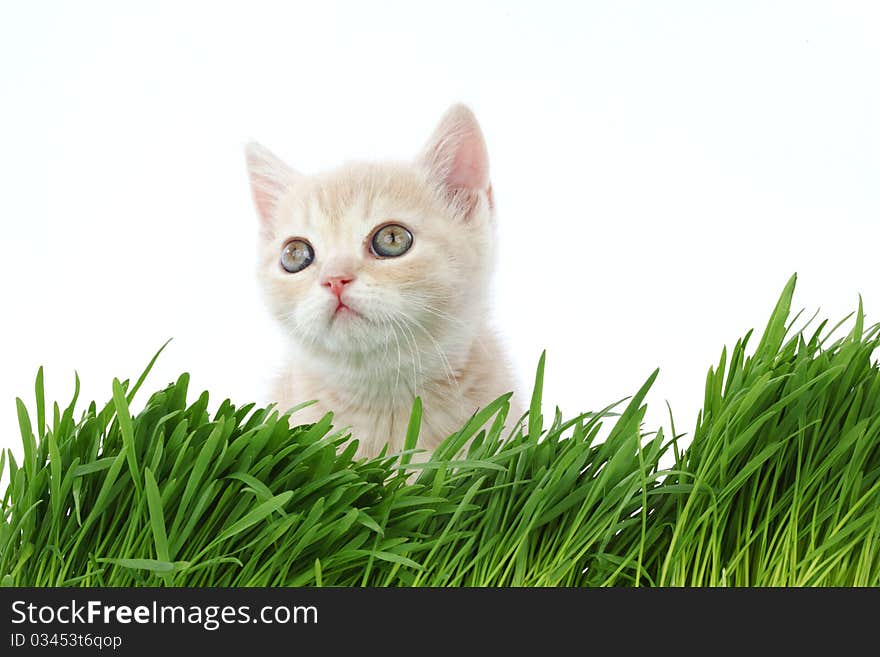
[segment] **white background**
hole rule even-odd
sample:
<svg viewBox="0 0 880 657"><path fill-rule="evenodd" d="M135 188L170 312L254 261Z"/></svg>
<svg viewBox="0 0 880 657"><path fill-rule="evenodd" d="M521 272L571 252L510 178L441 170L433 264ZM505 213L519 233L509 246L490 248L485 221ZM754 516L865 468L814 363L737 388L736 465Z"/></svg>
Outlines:
<svg viewBox="0 0 880 657"><path fill-rule="evenodd" d="M188 369L195 388L240 402L264 399L280 340L259 298L254 276L256 229L242 158L243 142L256 137L305 172L353 158L407 158L416 153L449 103L463 100L474 108L486 134L499 213L501 255L496 283L496 314L526 389L541 349L549 349L545 399L568 414L599 407L634 392L657 365L662 374L651 396L650 425L663 421L668 398L683 431L692 428L708 366L749 327L761 328L789 274L800 273L796 305L837 319L854 308L861 292L870 320L880 312L880 127L880 23L875 3L506 2L378 3L6 2L0 10L0 304L0 442L20 453L13 397L31 398L36 367L45 365L50 399L67 400L76 369L83 380L83 400L109 398L112 376L135 377L164 340L174 338L146 385L149 393Z"/></svg>

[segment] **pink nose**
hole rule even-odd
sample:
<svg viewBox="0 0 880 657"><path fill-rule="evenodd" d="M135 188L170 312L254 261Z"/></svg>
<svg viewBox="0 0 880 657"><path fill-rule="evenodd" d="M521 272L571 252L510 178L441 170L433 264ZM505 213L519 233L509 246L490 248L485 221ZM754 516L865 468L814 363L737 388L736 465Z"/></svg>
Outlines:
<svg viewBox="0 0 880 657"><path fill-rule="evenodd" d="M351 283L355 279L354 275L346 275L340 276L330 276L326 277L322 280L322 284L327 287L335 296L340 297L345 286Z"/></svg>

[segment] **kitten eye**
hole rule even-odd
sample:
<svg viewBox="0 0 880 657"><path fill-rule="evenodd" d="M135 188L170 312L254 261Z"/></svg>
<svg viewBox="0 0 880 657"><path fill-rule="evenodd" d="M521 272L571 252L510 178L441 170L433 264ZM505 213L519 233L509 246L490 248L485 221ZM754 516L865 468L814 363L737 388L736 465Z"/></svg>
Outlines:
<svg viewBox="0 0 880 657"><path fill-rule="evenodd" d="M371 242L372 252L376 255L382 257L397 257L402 255L409 250L413 242L413 234L406 228L397 224L389 224L382 227L374 233Z"/></svg>
<svg viewBox="0 0 880 657"><path fill-rule="evenodd" d="M280 263L284 270L290 273L296 273L308 267L314 261L314 250L308 242L300 239L292 239L286 243L282 248L280 258Z"/></svg>

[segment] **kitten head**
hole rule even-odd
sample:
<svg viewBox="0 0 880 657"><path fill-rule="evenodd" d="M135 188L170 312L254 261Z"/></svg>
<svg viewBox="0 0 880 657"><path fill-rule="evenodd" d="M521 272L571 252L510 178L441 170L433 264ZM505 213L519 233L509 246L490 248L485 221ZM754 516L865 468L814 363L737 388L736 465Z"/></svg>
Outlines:
<svg viewBox="0 0 880 657"><path fill-rule="evenodd" d="M443 343L483 318L493 253L492 200L485 143L475 117L465 106L455 106L448 111L415 162L351 164L317 175L302 175L257 143L247 146L247 159L253 197L261 223L258 274L271 309L295 343L319 355L355 358L383 352L406 353Z"/></svg>

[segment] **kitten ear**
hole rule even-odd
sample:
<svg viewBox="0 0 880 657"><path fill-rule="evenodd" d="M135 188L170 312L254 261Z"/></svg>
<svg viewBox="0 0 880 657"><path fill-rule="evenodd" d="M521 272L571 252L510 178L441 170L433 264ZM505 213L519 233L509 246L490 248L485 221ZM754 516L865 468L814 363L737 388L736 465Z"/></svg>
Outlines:
<svg viewBox="0 0 880 657"><path fill-rule="evenodd" d="M468 214L474 209L481 196L481 192L486 194L490 209L492 205L491 187L489 177L488 153L483 136L475 116L469 108L462 104L458 104L451 107L443 117L425 147L420 157L420 162L427 170L432 179L442 185L451 199L464 204L464 209Z"/></svg>
<svg viewBox="0 0 880 657"><path fill-rule="evenodd" d="M253 141L247 144L245 151L248 171L254 203L262 222L267 225L272 222L279 199L300 175L268 149L260 144Z"/></svg>

